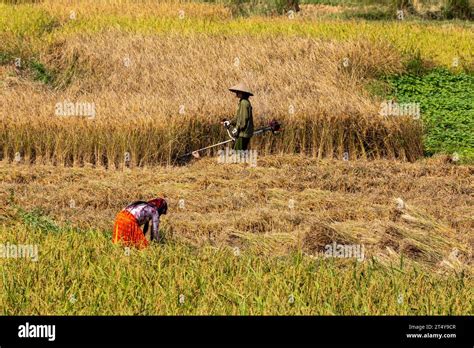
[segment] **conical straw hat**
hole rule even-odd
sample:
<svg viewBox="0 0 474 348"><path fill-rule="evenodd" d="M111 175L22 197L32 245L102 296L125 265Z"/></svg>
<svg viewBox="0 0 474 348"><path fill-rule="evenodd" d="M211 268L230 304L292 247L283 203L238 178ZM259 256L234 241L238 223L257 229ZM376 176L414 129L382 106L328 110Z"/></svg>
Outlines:
<svg viewBox="0 0 474 348"><path fill-rule="evenodd" d="M233 92L243 92L248 94L251 96L253 96L253 94L247 86L243 83L240 83L228 89Z"/></svg>

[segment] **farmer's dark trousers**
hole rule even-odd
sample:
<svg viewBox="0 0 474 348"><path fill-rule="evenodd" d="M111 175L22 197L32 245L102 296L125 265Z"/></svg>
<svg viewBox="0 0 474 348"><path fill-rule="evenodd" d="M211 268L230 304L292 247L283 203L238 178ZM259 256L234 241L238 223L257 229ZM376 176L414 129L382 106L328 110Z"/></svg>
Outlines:
<svg viewBox="0 0 474 348"><path fill-rule="evenodd" d="M251 138L239 137L238 137L234 145L234 150L244 150L242 151L248 150Z"/></svg>

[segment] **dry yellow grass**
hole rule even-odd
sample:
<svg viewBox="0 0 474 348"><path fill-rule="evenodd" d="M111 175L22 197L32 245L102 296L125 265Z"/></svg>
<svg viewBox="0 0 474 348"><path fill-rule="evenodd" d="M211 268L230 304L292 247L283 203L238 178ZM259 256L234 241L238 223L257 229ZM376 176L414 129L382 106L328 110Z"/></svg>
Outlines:
<svg viewBox="0 0 474 348"><path fill-rule="evenodd" d="M40 6L55 15L59 15L62 19L66 21L70 19L71 11L74 11L78 19L82 17L88 18L100 16L102 14L113 16L125 15L138 18L157 16L164 17L175 17L179 15L179 11L183 11L185 17L215 19L221 19L230 18L230 13L228 9L221 4L191 1L176 0L154 1L146 0L132 1L128 0L108 1L80 0L76 0L64 2L59 2L52 0L45 0Z"/></svg>
<svg viewBox="0 0 474 348"><path fill-rule="evenodd" d="M378 75L401 72L400 56L390 45L380 42L376 44L364 40L340 43L306 38L243 38L223 37L217 40L209 36L124 35L114 32L97 35L78 35L53 48L42 57L49 67L61 71L57 79L57 89L49 89L20 78L8 80L2 98L10 107L1 111L3 156L12 160L18 151L24 160L67 165L89 163L111 166L120 166L126 152L131 153L131 166L171 163L178 154L218 141L226 135L217 123L224 117L230 118L235 112L236 99L226 88L238 81L246 81L254 91L253 104L256 124L263 125L271 118L278 118L285 126L285 132L278 138L267 137L254 140L254 147L262 153L277 152L303 153L317 157L341 157L347 151L351 159L381 157L413 160L422 155L421 124L408 118L383 119L378 113L380 101L374 100L364 89L364 83ZM66 101L95 103L96 119L86 120L82 117L60 117L55 115L55 105ZM349 66L343 66L347 57Z"/></svg>
<svg viewBox="0 0 474 348"><path fill-rule="evenodd" d="M466 26L407 23L378 23L334 20L314 21L303 14L292 19L286 17L234 19L223 5L175 1L116 1L98 2L84 0L67 2L44 1L35 5L1 6L4 13L0 18L0 34L7 56L38 59L55 77L52 86L32 82L31 72L11 67L0 70L0 103L9 107L0 109L0 157L12 160L19 154L21 161L67 165L94 164L98 166L122 167L126 152L130 154L130 167L172 162L177 155L222 139L225 135L216 122L235 113L235 101L225 88L239 81L246 81L256 92L253 102L257 124L263 124L271 118L278 118L285 124L285 132L278 138L255 139L253 144L262 154L275 152L302 153L319 158L341 158L346 151L350 158L390 158L413 161L422 155L421 125L413 120L397 118L382 120L378 114L380 101L370 97L363 87L377 75L401 72L404 60L419 49L423 59L448 66L457 57L463 67L472 55L468 46L472 34ZM94 103L97 117L90 122L78 117L55 117L55 105L66 101Z"/></svg>
<svg viewBox="0 0 474 348"><path fill-rule="evenodd" d="M366 245L366 260L373 256L385 264L399 262L402 254L410 262L438 271L467 270L472 269L472 255L474 222L473 215L473 166L454 166L437 159L415 164L403 164L386 161L356 162L319 161L290 156L259 157L256 168L240 165L221 165L214 159L205 159L186 167L166 167L117 171L109 171L86 168L66 168L42 166L4 165L0 166L0 201L7 210L1 215L14 214L16 206L29 211L37 207L60 224L69 223L73 226L109 231L115 214L129 202L165 194L170 202L170 212L163 220L163 230L168 239L198 246L236 246L266 255L284 255L293 251L303 251L313 255L324 250L324 245L334 242ZM402 198L406 206L397 208L396 198Z"/></svg>

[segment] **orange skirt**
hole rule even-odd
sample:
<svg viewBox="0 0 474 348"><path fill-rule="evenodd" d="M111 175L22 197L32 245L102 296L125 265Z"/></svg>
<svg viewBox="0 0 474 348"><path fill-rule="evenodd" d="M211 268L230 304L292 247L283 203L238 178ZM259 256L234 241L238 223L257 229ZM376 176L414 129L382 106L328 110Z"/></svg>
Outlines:
<svg viewBox="0 0 474 348"><path fill-rule="evenodd" d="M126 246L134 246L140 249L147 247L149 243L145 236L136 219L131 213L123 209L121 212L117 214L114 226L113 235L112 239L113 243L121 243Z"/></svg>

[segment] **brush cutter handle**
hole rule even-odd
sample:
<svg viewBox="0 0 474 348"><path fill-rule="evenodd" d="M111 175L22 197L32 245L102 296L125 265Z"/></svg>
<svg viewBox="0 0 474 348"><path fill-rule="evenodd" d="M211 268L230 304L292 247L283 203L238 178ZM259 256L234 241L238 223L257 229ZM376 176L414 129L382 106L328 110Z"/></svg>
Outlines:
<svg viewBox="0 0 474 348"><path fill-rule="evenodd" d="M212 148L220 146L232 142L236 140L231 132L231 125L230 121L224 119L220 122L222 123L226 129L230 139L199 149L193 151L185 154L177 158L182 159L188 157L192 155L199 158L199 152ZM257 135L270 131L275 134L282 130L280 123L276 120L272 120L267 127L260 128L254 131L253 135Z"/></svg>
<svg viewBox="0 0 474 348"><path fill-rule="evenodd" d="M233 141L235 141L234 135L237 134L237 130L236 128L232 129L232 131L228 128L226 129L229 136L232 140Z"/></svg>
<svg viewBox="0 0 474 348"><path fill-rule="evenodd" d="M227 131L229 138L235 141L235 137L233 136L237 135L238 131L236 128L232 128L232 125L230 121L225 119L224 118L221 122L221 124L223 124Z"/></svg>

